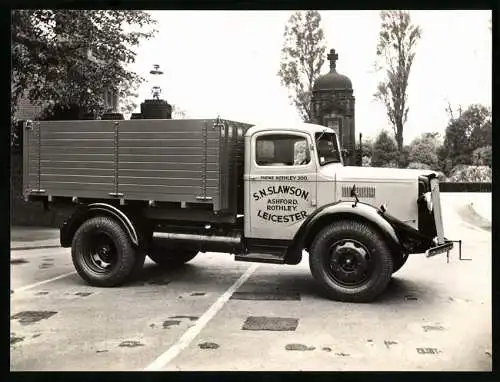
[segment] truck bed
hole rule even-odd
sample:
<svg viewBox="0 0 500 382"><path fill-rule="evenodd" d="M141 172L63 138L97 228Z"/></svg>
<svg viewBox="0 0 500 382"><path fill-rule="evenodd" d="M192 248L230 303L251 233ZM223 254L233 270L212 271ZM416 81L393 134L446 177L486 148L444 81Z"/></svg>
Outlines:
<svg viewBox="0 0 500 382"><path fill-rule="evenodd" d="M23 130L24 192L26 198L43 195L51 198L84 198L105 200L169 202L187 204L208 204L217 212L237 213L239 194L243 189L242 183L244 147L243 138L245 132L251 125L238 122L216 119L192 120L131 120L109 121L100 120L62 121L35 121Z"/></svg>

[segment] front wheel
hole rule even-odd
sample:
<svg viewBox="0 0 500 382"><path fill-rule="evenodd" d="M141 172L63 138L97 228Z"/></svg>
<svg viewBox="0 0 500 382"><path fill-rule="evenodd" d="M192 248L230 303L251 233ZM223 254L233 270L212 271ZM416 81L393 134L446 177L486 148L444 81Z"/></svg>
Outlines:
<svg viewBox="0 0 500 382"><path fill-rule="evenodd" d="M313 276L321 289L328 298L335 300L350 302L369 302L376 298L387 286L391 278L393 267L393 260L389 249L383 238L371 227L365 223L349 220L343 220L326 227L319 233L313 242L309 256L310 269Z"/></svg>
<svg viewBox="0 0 500 382"><path fill-rule="evenodd" d="M142 268L146 256L143 251L134 247L127 234L117 222L110 218L102 216L98 216L88 220L79 227L74 236L72 244L72 260L78 274L90 285L104 287L118 286L134 278Z"/></svg>

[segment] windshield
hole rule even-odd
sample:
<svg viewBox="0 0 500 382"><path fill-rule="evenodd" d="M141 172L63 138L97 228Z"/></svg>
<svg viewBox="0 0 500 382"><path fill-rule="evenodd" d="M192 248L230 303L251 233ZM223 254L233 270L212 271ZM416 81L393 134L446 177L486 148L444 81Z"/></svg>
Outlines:
<svg viewBox="0 0 500 382"><path fill-rule="evenodd" d="M315 134L319 162L321 166L331 163L340 163L341 161L340 152L338 147L335 133L317 133Z"/></svg>

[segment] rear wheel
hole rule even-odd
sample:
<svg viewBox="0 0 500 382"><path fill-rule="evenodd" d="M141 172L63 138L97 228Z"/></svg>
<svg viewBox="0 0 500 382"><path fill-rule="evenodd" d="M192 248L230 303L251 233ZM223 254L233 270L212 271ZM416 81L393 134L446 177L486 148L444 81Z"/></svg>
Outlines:
<svg viewBox="0 0 500 382"><path fill-rule="evenodd" d="M145 253L132 244L127 234L117 222L110 218L102 216L98 216L88 220L79 227L74 236L72 244L72 260L78 274L88 283L95 286L106 287L118 286L134 278L142 268L145 258Z"/></svg>
<svg viewBox="0 0 500 382"><path fill-rule="evenodd" d="M319 286L326 296L334 300L354 302L369 302L376 298L386 287L390 280L393 269L393 261L388 246L382 237L370 226L361 222L348 220L343 220L324 228L316 237L311 247L309 258L310 267L312 274Z"/></svg>
<svg viewBox="0 0 500 382"><path fill-rule="evenodd" d="M162 240L154 239L151 245L148 255L155 263L165 268L171 268L178 267L190 261L198 254L198 250L189 248L184 248L178 245L172 245L168 242Z"/></svg>

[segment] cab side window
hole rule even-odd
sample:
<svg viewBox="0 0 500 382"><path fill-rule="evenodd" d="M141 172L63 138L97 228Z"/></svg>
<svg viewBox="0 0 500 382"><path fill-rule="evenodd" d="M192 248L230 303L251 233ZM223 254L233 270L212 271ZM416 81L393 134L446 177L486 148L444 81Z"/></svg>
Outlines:
<svg viewBox="0 0 500 382"><path fill-rule="evenodd" d="M294 135L278 134L271 135L266 135L258 137L256 141L256 163L260 166L290 166L305 165L309 164L311 159L309 149L306 138Z"/></svg>

